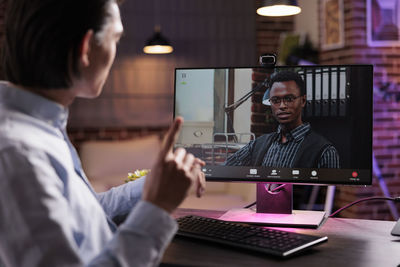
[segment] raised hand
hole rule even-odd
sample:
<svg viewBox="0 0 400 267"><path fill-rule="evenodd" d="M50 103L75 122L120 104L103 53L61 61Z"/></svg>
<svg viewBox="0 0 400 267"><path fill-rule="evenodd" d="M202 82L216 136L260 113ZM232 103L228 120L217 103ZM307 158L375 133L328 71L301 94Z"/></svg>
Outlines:
<svg viewBox="0 0 400 267"><path fill-rule="evenodd" d="M201 196L205 187L205 181L204 174L200 168L206 164L203 161L195 157L182 148L177 149L173 153L173 147L177 138L183 122L182 117L177 117L172 125L166 134L159 154L154 167L146 178L143 191L142 198L164 209L170 213L174 211L184 199L187 195L189 189L194 182L197 187L197 196Z"/></svg>

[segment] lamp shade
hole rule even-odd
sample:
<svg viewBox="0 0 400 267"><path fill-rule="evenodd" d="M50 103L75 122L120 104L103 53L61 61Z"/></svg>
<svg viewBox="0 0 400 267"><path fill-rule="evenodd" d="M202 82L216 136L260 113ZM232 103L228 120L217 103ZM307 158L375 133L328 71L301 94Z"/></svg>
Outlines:
<svg viewBox="0 0 400 267"><path fill-rule="evenodd" d="M262 100L262 104L269 106L271 105L270 101L269 100L269 95L270 89L267 89L264 94Z"/></svg>
<svg viewBox="0 0 400 267"><path fill-rule="evenodd" d="M299 14L301 12L301 8L298 5L296 0L264 0L262 3L261 7L257 9L257 14L261 15L262 16L273 16L271 17L287 16Z"/></svg>
<svg viewBox="0 0 400 267"><path fill-rule="evenodd" d="M152 37L146 41L145 47L143 49L144 53L149 54L166 54L171 53L173 52L173 48L170 44L167 38L164 37L161 33L160 27L155 27L155 31Z"/></svg>

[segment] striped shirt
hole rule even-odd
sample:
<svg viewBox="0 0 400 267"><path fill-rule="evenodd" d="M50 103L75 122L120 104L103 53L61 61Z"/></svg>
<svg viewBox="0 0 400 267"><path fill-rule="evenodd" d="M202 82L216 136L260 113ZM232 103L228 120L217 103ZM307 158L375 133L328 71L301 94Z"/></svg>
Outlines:
<svg viewBox="0 0 400 267"><path fill-rule="evenodd" d="M295 167L293 164L296 154L299 149L302 142L309 131L311 131L311 127L309 123L306 123L299 126L286 134L287 141L282 144L281 137L281 127L279 126L275 136L262 162L262 166L271 167L289 167L287 168ZM250 166L252 152L254 148L255 141L253 140L248 144L227 159L224 165L231 166ZM328 145L323 151L318 162L317 168L339 168L339 156L337 151L333 145Z"/></svg>

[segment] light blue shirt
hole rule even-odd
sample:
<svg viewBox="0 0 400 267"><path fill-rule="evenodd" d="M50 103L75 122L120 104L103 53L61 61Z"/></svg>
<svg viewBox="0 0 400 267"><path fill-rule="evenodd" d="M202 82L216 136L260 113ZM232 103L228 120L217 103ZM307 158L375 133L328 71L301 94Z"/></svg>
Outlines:
<svg viewBox="0 0 400 267"><path fill-rule="evenodd" d="M161 259L162 254L177 230L177 224L167 212L148 202L140 200L144 179L140 179L112 189L104 193L96 194L92 188L82 169L79 158L68 138L65 130L69 111L61 105L33 93L15 87L5 82L0 82L0 259L8 266L156 266ZM117 229L110 218L130 212L125 222Z"/></svg>

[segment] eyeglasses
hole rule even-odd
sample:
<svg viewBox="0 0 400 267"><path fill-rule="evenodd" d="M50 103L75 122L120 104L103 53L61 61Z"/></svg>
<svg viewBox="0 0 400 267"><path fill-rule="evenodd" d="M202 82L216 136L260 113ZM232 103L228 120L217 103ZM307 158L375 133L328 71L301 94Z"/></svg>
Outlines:
<svg viewBox="0 0 400 267"><path fill-rule="evenodd" d="M299 98L302 96L286 95L288 96L280 97L273 97L269 99L272 104L276 106L279 106L283 100L283 102L286 105L292 104L293 103L295 99Z"/></svg>

